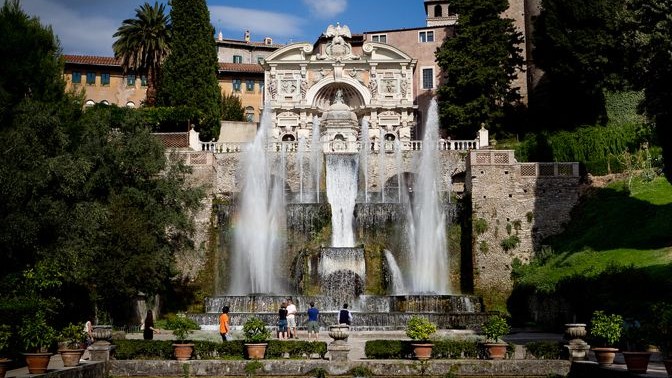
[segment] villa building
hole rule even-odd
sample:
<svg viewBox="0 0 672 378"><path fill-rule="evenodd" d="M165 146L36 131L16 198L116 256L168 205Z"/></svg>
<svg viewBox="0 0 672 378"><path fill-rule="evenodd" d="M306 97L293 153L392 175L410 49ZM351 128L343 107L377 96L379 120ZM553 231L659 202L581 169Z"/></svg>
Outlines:
<svg viewBox="0 0 672 378"><path fill-rule="evenodd" d="M350 48L349 56L332 57L342 63L348 61L344 66L330 68L321 63L317 73L309 72L307 61L290 73L278 69L277 50L286 46L274 43L268 36L259 42L252 41L249 30L245 32L242 40L223 38L221 31L215 39L219 64L218 79L223 94L235 94L239 96L245 111L247 122L258 122L264 102L269 100L280 107L299 106L295 110L301 120L293 123L304 125L311 121L306 118L320 112L299 110L311 105L303 92L319 80L317 75L330 70L343 74L366 88L371 99L378 101L376 114L390 111L390 95L400 104L399 124L423 124L424 113L442 80L442 74L435 60L435 53L445 39L452 37L459 14L459 9L452 8L448 0L423 0L427 26L413 28L365 31L361 34L348 34L339 36ZM124 75L119 61L112 57L65 55L65 77L68 89L84 88L86 92L85 104L104 103L133 107L139 106L143 103L146 87L146 77L130 74ZM514 86L518 87L524 102L527 102L528 87L534 84L535 69L529 53L530 18L539 13L538 0L510 0L510 7L503 15L514 20L516 28L525 35L525 43L521 47L527 62L527 71L520 71ZM383 69L377 80L370 80L376 76L378 53L364 51L366 45L379 51L395 51L396 59L404 60L395 74ZM306 54L316 54L315 59L323 63L327 56L324 49L331 39L323 34L313 43L292 44L303 46L304 52L300 59L306 58ZM285 77L293 77L295 92L291 95L283 91L282 97L273 97L266 87L272 77L276 86L289 81L277 81ZM370 85L392 85L389 79L394 77L396 86L391 93L383 94L387 88L375 87L376 94L371 93ZM325 101L327 93L322 93L320 101ZM283 88L273 87L274 95ZM266 61L272 56L277 61L271 62ZM412 135L420 131L412 128ZM365 98L358 98L358 105ZM372 124L378 124L374 116ZM285 116L281 122L288 122Z"/></svg>

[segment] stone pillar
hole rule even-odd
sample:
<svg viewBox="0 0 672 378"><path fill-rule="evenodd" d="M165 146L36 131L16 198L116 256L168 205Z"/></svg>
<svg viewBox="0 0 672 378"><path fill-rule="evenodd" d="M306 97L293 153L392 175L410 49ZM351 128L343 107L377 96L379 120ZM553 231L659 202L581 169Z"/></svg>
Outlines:
<svg viewBox="0 0 672 378"><path fill-rule="evenodd" d="M487 129L485 128L484 124L481 124L481 127L479 131L478 130L478 135L479 149L483 149L488 147L489 145L489 133Z"/></svg>
<svg viewBox="0 0 672 378"><path fill-rule="evenodd" d="M349 335L349 326L345 324L341 324L337 325L331 325L329 328L329 336L335 340L328 345L328 349L330 356L330 361L343 362L348 361L348 353L350 349L349 345L347 343L347 339Z"/></svg>
<svg viewBox="0 0 672 378"><path fill-rule="evenodd" d="M565 324L565 339L569 340L568 344L565 346L568 350L569 354L569 361L573 362L582 361L588 361L588 353L590 346L582 339L587 335L586 324L580 323L571 323L569 324Z"/></svg>

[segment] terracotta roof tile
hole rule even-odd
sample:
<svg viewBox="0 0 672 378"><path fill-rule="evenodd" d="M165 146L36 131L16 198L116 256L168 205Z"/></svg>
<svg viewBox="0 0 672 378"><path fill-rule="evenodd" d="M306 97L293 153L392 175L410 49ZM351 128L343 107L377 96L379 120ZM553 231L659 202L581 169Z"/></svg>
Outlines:
<svg viewBox="0 0 672 378"><path fill-rule="evenodd" d="M94 56L78 55L64 55L65 63L76 64L92 65L111 66L121 66L121 61L113 57Z"/></svg>
<svg viewBox="0 0 672 378"><path fill-rule="evenodd" d="M220 71L229 72L236 72L257 73L263 73L264 71L263 67L258 64L236 63L219 63L219 67Z"/></svg>

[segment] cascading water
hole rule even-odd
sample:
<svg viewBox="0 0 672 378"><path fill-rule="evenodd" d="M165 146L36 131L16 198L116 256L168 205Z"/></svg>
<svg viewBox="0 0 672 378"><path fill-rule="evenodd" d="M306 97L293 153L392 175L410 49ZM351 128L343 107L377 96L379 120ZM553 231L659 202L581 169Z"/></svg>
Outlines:
<svg viewBox="0 0 672 378"><path fill-rule="evenodd" d="M362 128L360 142L361 140L360 153L361 155L360 160L360 164L363 175L364 183L364 203L368 203L368 155L371 149L370 150L369 134L368 136L369 123L367 119L362 119Z"/></svg>
<svg viewBox="0 0 672 378"><path fill-rule="evenodd" d="M397 185L398 203L402 203L402 190L403 184L402 173L403 169L402 165L401 146L399 139L396 139L394 144L395 152L395 162L397 170Z"/></svg>
<svg viewBox="0 0 672 378"><path fill-rule="evenodd" d="M297 153L296 158L296 164L298 168L299 172L299 200L301 204L306 202L304 195L304 173L303 164L304 156L306 148L306 140L302 135L299 140Z"/></svg>
<svg viewBox="0 0 672 378"><path fill-rule="evenodd" d="M274 171L281 176L271 176L271 166L267 151L267 137L271 122L270 105L265 105L260 126L253 143L244 151L241 163L244 180L234 235L234 247L232 258L230 293L238 295L244 295L250 293L269 293L280 289L277 275L276 258L283 247L280 230L284 221L284 163Z"/></svg>
<svg viewBox="0 0 672 378"><path fill-rule="evenodd" d="M315 202L320 203L320 175L322 168L322 152L320 140L320 122L318 117L314 115L313 119L312 136L310 149L311 151L311 172L314 179L313 187L315 192Z"/></svg>
<svg viewBox="0 0 672 378"><path fill-rule="evenodd" d="M379 158L378 165L380 192L380 202L385 204L385 180L386 174L385 154L385 150L384 131L381 127L380 131L378 156Z"/></svg>
<svg viewBox="0 0 672 378"><path fill-rule="evenodd" d="M438 104L434 98L430 104L423 139L422 148L418 171L413 190L412 210L408 217L408 234L411 253L409 264L410 282L410 291L416 293L428 293L445 294L450 292L448 277L449 270L446 231L446 219L439 195L437 179L438 165Z"/></svg>
<svg viewBox="0 0 672 378"><path fill-rule="evenodd" d="M388 250L384 250L384 254L390 274L391 278L391 290L393 295L398 295L406 293L406 289L403 281L403 277L400 269L392 253Z"/></svg>
<svg viewBox="0 0 672 378"><path fill-rule="evenodd" d="M329 154L326 159L327 167L326 179L327 181L327 195L332 214L332 247L352 247L355 245L354 232L354 211L357 193L358 156L355 154Z"/></svg>

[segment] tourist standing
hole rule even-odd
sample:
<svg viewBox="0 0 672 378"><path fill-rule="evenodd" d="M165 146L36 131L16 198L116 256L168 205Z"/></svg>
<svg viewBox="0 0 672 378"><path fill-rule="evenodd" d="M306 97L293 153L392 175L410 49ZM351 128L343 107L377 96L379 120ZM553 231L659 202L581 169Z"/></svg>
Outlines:
<svg viewBox="0 0 672 378"><path fill-rule="evenodd" d="M289 337L290 338L298 339L296 318L297 309L292 300L288 298L287 313L287 318Z"/></svg>
<svg viewBox="0 0 672 378"><path fill-rule="evenodd" d="M93 329L92 322L88 319L85 323L84 328L84 332L86 339L86 347L90 346L93 342Z"/></svg>
<svg viewBox="0 0 672 378"><path fill-rule="evenodd" d="M288 312L286 303L282 302L281 306L278 313L278 338L282 340L287 339L287 316Z"/></svg>
<svg viewBox="0 0 672 378"><path fill-rule="evenodd" d="M154 328L154 323L153 314L152 310L147 310L146 319L145 317L144 323L140 326L143 331L143 338L146 340L152 340L153 338L154 333L155 333L159 334L160 332L158 329Z"/></svg>
<svg viewBox="0 0 672 378"><path fill-rule="evenodd" d="M315 304L312 300L310 303L310 307L307 311L308 317L307 328L309 341L313 335L316 342L319 338L319 309L315 308Z"/></svg>
<svg viewBox="0 0 672 378"><path fill-rule="evenodd" d="M352 314L348 308L348 303L344 303L343 308L339 311L338 318L338 323L340 324L344 324L351 325L353 319Z"/></svg>
<svg viewBox="0 0 672 378"><path fill-rule="evenodd" d="M227 341L229 330L229 315L228 317L229 310L229 306L223 306L222 311L222 313L219 318L219 331L223 342Z"/></svg>

